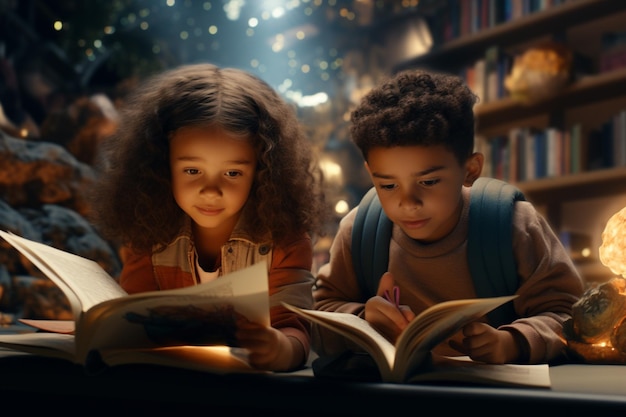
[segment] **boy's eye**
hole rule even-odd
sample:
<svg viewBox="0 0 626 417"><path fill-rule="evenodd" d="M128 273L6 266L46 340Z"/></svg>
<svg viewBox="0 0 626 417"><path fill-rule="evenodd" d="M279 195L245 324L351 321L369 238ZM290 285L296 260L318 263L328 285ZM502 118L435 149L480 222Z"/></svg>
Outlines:
<svg viewBox="0 0 626 417"><path fill-rule="evenodd" d="M440 182L440 179L431 179L429 180L423 180L419 182L420 184L424 186L429 187L433 186Z"/></svg>
<svg viewBox="0 0 626 417"><path fill-rule="evenodd" d="M379 185L380 189L385 190L393 190L395 188L395 184L381 184Z"/></svg>
<svg viewBox="0 0 626 417"><path fill-rule="evenodd" d="M197 175L200 171L198 169L192 168L186 168L188 169L184 169L184 172L190 175Z"/></svg>

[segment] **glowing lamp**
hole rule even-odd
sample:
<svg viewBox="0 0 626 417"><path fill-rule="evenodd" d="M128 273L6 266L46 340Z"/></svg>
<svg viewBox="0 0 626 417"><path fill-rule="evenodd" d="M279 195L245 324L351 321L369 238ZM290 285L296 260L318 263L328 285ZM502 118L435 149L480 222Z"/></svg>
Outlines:
<svg viewBox="0 0 626 417"><path fill-rule="evenodd" d="M599 256L601 263L610 269L616 276L605 282L592 284L572 307L572 319L565 325L564 332L569 348L586 362L593 363L626 363L626 206L609 219L602 234L602 243L599 249Z"/></svg>
<svg viewBox="0 0 626 417"><path fill-rule="evenodd" d="M607 267L615 274L626 278L626 207L624 207L609 219L602 234L602 243L599 249L599 256L601 263Z"/></svg>

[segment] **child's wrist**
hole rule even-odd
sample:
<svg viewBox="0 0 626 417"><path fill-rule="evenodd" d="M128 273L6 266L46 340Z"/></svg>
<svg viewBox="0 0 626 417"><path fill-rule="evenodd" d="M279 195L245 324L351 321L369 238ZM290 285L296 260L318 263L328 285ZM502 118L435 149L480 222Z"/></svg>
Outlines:
<svg viewBox="0 0 626 417"><path fill-rule="evenodd" d="M522 363L528 363L530 358L529 346L528 342L524 336L518 331L514 329L506 329L507 332L511 334L513 342L512 347L515 351L515 355L511 359L509 362Z"/></svg>

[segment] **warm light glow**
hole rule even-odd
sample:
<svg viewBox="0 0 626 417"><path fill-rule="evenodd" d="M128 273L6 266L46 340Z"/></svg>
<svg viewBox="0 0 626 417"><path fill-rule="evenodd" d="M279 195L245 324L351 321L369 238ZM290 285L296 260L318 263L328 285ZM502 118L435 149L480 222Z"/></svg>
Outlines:
<svg viewBox="0 0 626 417"><path fill-rule="evenodd" d="M602 234L602 243L599 249L599 257L602 264L610 268L613 273L626 278L626 206L609 219Z"/></svg>
<svg viewBox="0 0 626 417"><path fill-rule="evenodd" d="M344 215L348 212L350 207L349 206L348 202L342 199L338 201L335 205L335 210L336 214L340 215Z"/></svg>
<svg viewBox="0 0 626 417"><path fill-rule="evenodd" d="M324 174L326 181L330 184L342 186L343 182L343 171L341 165L330 159L325 158L320 161L320 167Z"/></svg>
<svg viewBox="0 0 626 417"><path fill-rule="evenodd" d="M294 102L300 107L314 107L321 104L328 102L328 95L323 92L316 93L312 95L304 95L299 91L286 90L284 94L287 98Z"/></svg>

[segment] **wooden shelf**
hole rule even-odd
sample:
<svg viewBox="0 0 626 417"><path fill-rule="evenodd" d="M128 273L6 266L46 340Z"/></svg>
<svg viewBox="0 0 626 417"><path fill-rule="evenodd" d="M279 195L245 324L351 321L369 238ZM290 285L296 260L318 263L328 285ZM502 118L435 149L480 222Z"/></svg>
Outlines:
<svg viewBox="0 0 626 417"><path fill-rule="evenodd" d="M611 99L626 95L626 67L613 71L584 77L567 87L558 94L550 98L529 105L508 97L500 100L477 105L476 114L479 130L486 130L507 121L532 117L551 112L555 109L559 111L566 109L589 104L596 101Z"/></svg>
<svg viewBox="0 0 626 417"><path fill-rule="evenodd" d="M626 193L626 167L617 167L551 178L545 178L517 183L517 185L524 193L529 200L536 204L579 200L600 197L613 194L621 194Z"/></svg>
<svg viewBox="0 0 626 417"><path fill-rule="evenodd" d="M573 0L557 6L497 25L491 28L458 38L433 49L427 53L406 61L396 66L395 71L411 68L421 67L436 70L448 70L459 67L459 63L469 61L483 54L488 47L495 45L502 47L528 42L533 37L539 38L543 36L553 35L563 28L570 27L626 10L626 2L621 0Z"/></svg>

